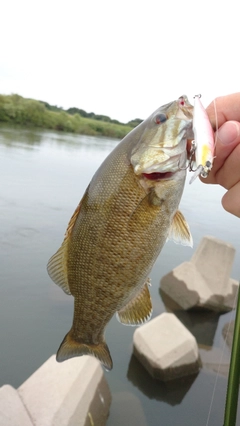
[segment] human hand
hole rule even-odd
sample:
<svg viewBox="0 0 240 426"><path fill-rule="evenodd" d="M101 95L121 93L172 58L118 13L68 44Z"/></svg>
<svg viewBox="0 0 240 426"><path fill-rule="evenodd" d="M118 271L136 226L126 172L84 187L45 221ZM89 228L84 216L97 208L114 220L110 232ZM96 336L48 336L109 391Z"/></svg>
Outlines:
<svg viewBox="0 0 240 426"><path fill-rule="evenodd" d="M219 184L228 190L227 191L222 198L222 204L225 210L233 214L238 217L240 217L240 93L233 94L221 97L215 99L215 107L214 105L214 101L206 108L209 118L215 132L216 141L215 142L215 157L213 167L207 178L200 178L203 183ZM218 128L216 130L216 112L217 114Z"/></svg>

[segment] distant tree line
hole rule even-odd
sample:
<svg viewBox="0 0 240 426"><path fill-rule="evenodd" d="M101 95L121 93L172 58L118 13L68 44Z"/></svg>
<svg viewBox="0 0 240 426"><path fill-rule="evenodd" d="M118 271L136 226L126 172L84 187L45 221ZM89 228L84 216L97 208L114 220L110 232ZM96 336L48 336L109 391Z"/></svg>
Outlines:
<svg viewBox="0 0 240 426"><path fill-rule="evenodd" d="M88 118L89 118L101 121L110 122L116 124L121 124L131 126L131 127L135 127L141 123L143 121L140 119L136 119L132 120L127 123L122 123L115 119L111 119L109 116L103 115L99 115L92 112L89 113L82 109L79 109L75 107L73 107L68 109L67 108L66 112L72 115L76 114L77 113L83 117Z"/></svg>
<svg viewBox="0 0 240 426"><path fill-rule="evenodd" d="M27 126L32 126L57 130L82 134L107 136L117 138L122 138L135 127L143 121L139 119L133 120L125 124L104 115L97 115L92 112L88 113L82 109L74 108L69 108L67 111L60 107L51 105L47 102L24 98L16 94L11 95L0 95L0 122L7 122Z"/></svg>

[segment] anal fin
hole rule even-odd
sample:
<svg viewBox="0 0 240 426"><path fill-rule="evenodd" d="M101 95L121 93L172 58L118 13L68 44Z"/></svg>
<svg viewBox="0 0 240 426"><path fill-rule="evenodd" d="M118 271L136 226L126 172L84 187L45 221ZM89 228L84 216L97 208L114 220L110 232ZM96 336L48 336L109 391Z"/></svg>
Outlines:
<svg viewBox="0 0 240 426"><path fill-rule="evenodd" d="M152 307L151 298L148 287L150 283L149 279L141 289L134 298L129 301L128 304L118 311L116 315L118 320L125 325L140 325L146 322L151 318L152 312Z"/></svg>

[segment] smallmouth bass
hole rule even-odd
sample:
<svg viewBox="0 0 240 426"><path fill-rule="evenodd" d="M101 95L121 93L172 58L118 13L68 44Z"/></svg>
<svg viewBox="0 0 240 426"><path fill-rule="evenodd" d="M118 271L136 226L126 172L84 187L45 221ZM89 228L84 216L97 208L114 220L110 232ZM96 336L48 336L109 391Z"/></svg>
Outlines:
<svg viewBox="0 0 240 426"><path fill-rule="evenodd" d="M59 363L69 358L86 354L96 356L108 370L112 369L112 361L110 352L104 338L104 330L115 312L120 322L126 325L139 325L150 319L152 311L148 277L154 263L167 239L172 239L185 245L192 245L192 240L188 225L178 209L185 182L187 153L186 148L187 139L192 138L192 118L193 108L184 95L179 99L161 107L127 135L107 157L94 175L70 221L62 245L49 261L47 267L50 278L68 294L74 296L74 313L72 326L59 348L56 357Z"/></svg>

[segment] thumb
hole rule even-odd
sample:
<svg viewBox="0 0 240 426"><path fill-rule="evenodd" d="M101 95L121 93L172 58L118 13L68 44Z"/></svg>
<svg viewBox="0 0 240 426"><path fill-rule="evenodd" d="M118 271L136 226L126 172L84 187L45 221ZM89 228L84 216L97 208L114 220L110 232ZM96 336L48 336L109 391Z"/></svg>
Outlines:
<svg viewBox="0 0 240 426"><path fill-rule="evenodd" d="M227 145L230 143L234 142L234 141L239 135L239 129L240 123L236 121L227 121L221 126L218 132L215 133L218 135L218 138L222 144Z"/></svg>
<svg viewBox="0 0 240 426"><path fill-rule="evenodd" d="M215 142L215 150L214 154L215 158L214 160L213 167L207 179L204 180L205 183L217 183L217 178L216 176L218 172L223 166L226 160L231 153L240 142L240 123L236 121L227 121L221 126L219 130L215 132L216 141Z"/></svg>

